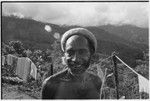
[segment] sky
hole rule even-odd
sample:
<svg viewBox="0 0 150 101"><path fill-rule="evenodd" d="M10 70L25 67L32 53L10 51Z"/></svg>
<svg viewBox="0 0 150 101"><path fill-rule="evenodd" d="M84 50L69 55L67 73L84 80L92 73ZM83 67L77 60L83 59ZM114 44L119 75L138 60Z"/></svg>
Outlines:
<svg viewBox="0 0 150 101"><path fill-rule="evenodd" d="M42 3L32 3L34 2L30 3L25 2L27 3L2 3L2 15L8 15L12 14L17 16L21 18L27 17L39 21L61 25L71 25L90 26L98 26L110 24L115 25L121 25L128 24L135 25L139 27L145 27L147 28L149 24L148 17L149 19L149 13L148 15L149 9L149 3L147 2L110 2L104 2L106 3L100 2L66 2L56 3L52 2Z"/></svg>

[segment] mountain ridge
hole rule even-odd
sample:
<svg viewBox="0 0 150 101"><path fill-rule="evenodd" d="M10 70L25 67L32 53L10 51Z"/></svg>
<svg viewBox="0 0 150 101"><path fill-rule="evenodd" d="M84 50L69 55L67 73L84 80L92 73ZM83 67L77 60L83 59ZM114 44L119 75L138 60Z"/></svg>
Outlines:
<svg viewBox="0 0 150 101"><path fill-rule="evenodd" d="M22 41L25 45L25 48L33 50L36 49L40 49L45 50L43 49L51 48L51 44L56 40L53 36L55 32L60 33L61 36L65 31L66 31L72 28L80 27L82 26L61 26L53 24L40 22L30 19L20 19L15 17L9 16L2 16L2 42L8 43L6 42L13 40L18 40ZM126 62L134 66L135 64L135 60L139 58L142 58L142 52L146 50L148 48L147 44L133 42L126 39L121 36L113 34L114 33L109 33L109 30L104 29L100 26L94 27L89 26L91 27L84 27L91 31L96 37L98 42L98 48L97 52L100 53L109 55L114 51L115 51L119 52L119 56ZM47 25L51 26L52 30L51 32L47 32L44 28L46 24Z"/></svg>

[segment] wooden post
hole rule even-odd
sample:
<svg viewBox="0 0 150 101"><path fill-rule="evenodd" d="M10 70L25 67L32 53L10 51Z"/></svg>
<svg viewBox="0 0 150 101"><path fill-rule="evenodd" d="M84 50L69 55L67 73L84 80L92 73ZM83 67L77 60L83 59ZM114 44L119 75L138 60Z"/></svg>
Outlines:
<svg viewBox="0 0 150 101"><path fill-rule="evenodd" d="M53 62L51 65L51 75L53 75Z"/></svg>
<svg viewBox="0 0 150 101"><path fill-rule="evenodd" d="M106 67L102 80L102 82L100 94L100 99L102 99L103 88L105 83L106 76L107 72L107 68ZM100 68L100 67L99 66L99 68ZM105 95L105 94L104 93L104 95ZM104 96L104 98L105 98L105 97Z"/></svg>
<svg viewBox="0 0 150 101"><path fill-rule="evenodd" d="M113 61L114 69L113 70L115 78L115 82L116 90L117 99L119 99L118 84L119 82L118 81L118 76L117 65L116 61L117 59L115 55L115 53L113 53Z"/></svg>

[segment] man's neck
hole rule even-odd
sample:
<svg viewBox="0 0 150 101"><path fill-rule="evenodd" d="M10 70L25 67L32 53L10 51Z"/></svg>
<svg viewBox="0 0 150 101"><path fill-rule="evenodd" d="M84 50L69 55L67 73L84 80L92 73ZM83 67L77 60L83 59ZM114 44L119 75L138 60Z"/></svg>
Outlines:
<svg viewBox="0 0 150 101"><path fill-rule="evenodd" d="M86 72L85 72L81 74L73 74L69 68L68 69L68 76L69 76L74 79L80 80L84 79Z"/></svg>

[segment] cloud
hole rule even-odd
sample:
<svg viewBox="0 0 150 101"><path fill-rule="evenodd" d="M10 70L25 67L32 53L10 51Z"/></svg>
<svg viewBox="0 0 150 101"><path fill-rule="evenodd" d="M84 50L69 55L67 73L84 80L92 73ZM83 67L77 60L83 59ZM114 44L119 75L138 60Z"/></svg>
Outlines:
<svg viewBox="0 0 150 101"><path fill-rule="evenodd" d="M57 33L53 33L55 34L53 35L55 39L60 39L60 34L56 32Z"/></svg>
<svg viewBox="0 0 150 101"><path fill-rule="evenodd" d="M47 32L51 32L52 30L52 29L49 25L45 25L45 28L44 28Z"/></svg>
<svg viewBox="0 0 150 101"><path fill-rule="evenodd" d="M104 3L100 2L96 3L87 3L89 2L83 3L72 3L70 2L66 3L60 2L62 3L54 3L50 2L52 3L3 3L2 6L2 14L13 14L13 13L22 15L26 17L29 17L36 20L46 22L58 24L63 25L71 25L90 26L95 26L111 24L116 25L130 24L135 25L141 27L148 27L148 12L149 6L148 8L148 3L144 2L137 2L131 3L127 2L117 3Z"/></svg>

